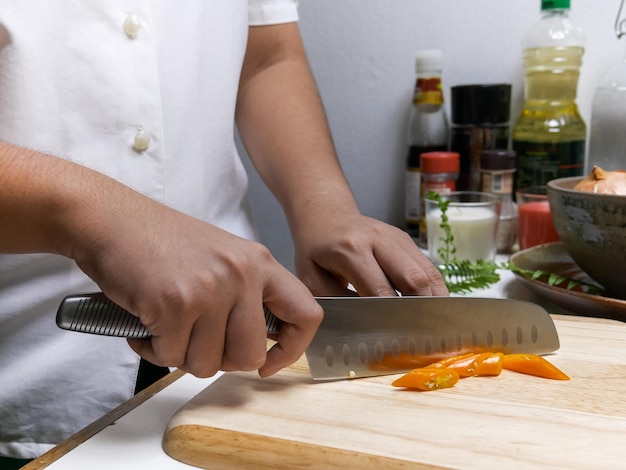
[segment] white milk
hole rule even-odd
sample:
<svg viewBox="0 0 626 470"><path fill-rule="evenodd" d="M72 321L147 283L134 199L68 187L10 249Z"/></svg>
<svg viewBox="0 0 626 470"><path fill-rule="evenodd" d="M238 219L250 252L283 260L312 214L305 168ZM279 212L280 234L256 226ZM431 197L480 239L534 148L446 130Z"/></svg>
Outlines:
<svg viewBox="0 0 626 470"><path fill-rule="evenodd" d="M493 208L479 207L462 207L450 205L447 210L448 220L454 239L454 245L456 249L455 257L459 260L466 260L475 261L479 259L493 260L496 253L495 237L497 220L497 214ZM445 246L441 238L445 238L445 233L440 226L441 220L441 210L439 208L430 210L427 216L428 240L429 255L435 264L443 263L438 254L438 248Z"/></svg>

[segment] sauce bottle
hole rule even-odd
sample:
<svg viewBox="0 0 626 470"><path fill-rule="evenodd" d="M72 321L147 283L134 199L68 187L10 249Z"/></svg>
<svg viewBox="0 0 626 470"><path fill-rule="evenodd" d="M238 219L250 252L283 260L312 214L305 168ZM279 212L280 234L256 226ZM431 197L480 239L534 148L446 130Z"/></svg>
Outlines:
<svg viewBox="0 0 626 470"><path fill-rule="evenodd" d="M417 52L415 60L416 80L407 136L409 149L406 164L405 193L405 208L406 230L419 244L419 224L423 205L422 201L423 193L420 160L421 154L434 151L445 151L448 147L448 122L444 106L444 99L441 81L442 53L438 50L424 50Z"/></svg>

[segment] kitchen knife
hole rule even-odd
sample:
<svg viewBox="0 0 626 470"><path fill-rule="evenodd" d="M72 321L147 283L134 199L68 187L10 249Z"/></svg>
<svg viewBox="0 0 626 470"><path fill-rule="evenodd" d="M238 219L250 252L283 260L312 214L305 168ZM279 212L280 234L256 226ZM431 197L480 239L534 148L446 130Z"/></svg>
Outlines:
<svg viewBox="0 0 626 470"><path fill-rule="evenodd" d="M306 354L312 377L317 380L345 379L398 373L426 365L445 357L471 351L499 351L505 353L526 353L543 354L556 351L559 347L559 338L554 324L549 314L537 304L519 300L467 297L321 297L316 299L324 311L324 318ZM115 304L101 293L68 296L63 300L57 313L57 326L67 330L113 336L144 338L151 335L137 317ZM281 321L265 308L267 331L273 333L279 332Z"/></svg>

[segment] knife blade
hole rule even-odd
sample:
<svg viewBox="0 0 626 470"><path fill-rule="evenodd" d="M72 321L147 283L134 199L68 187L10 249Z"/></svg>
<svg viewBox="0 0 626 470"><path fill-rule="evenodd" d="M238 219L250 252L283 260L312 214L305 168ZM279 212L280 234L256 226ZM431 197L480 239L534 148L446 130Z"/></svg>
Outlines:
<svg viewBox="0 0 626 470"><path fill-rule="evenodd" d="M471 351L499 351L505 353L523 353L544 354L556 351L560 345L557 331L550 315L541 306L527 301L473 297L404 297L316 297L324 311L324 318L306 352L311 375L316 380L332 380L393 374L424 366L442 358ZM101 293L66 296L58 309L56 320L59 327L67 330L111 336L145 338L151 335L138 318L114 303ZM282 322L265 307L267 333L278 333Z"/></svg>

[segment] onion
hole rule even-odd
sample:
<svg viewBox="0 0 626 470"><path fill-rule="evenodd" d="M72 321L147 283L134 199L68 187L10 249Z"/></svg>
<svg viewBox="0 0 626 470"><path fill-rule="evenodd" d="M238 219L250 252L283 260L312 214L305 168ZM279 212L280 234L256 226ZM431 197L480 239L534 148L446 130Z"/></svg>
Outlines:
<svg viewBox="0 0 626 470"><path fill-rule="evenodd" d="M578 183L573 189L582 191L606 194L622 195L626 195L626 171L622 170L606 171L597 166L594 166L589 176Z"/></svg>

